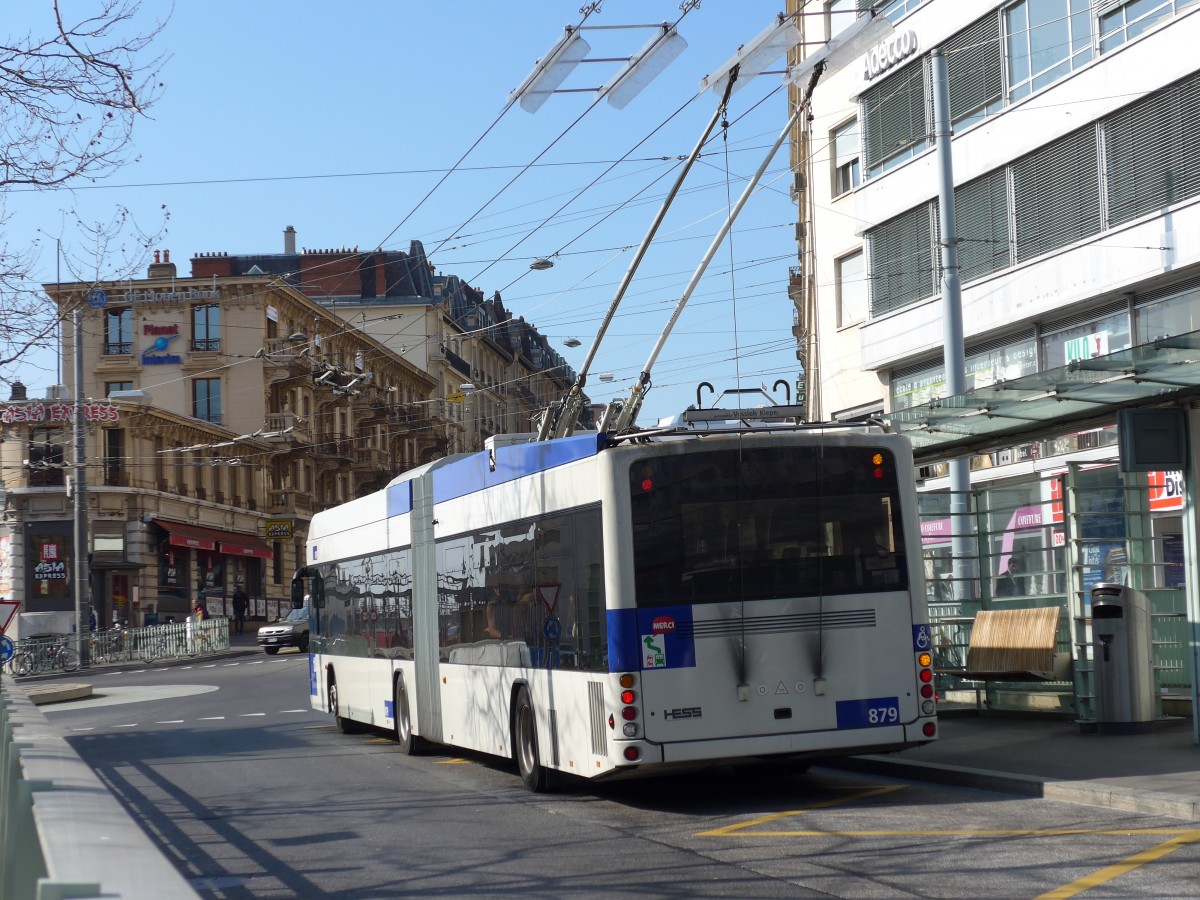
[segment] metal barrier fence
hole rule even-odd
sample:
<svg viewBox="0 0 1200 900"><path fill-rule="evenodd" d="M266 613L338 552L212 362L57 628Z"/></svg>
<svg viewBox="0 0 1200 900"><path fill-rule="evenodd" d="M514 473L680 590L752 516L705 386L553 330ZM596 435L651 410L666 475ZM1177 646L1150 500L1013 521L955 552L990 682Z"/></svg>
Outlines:
<svg viewBox="0 0 1200 900"><path fill-rule="evenodd" d="M205 655L229 649L229 620L224 617L198 621L191 621L90 633L80 641L73 635L61 635L23 640L16 643L14 653L6 668L15 675L22 676L58 671L71 672L83 665L101 666L132 662L150 663Z"/></svg>

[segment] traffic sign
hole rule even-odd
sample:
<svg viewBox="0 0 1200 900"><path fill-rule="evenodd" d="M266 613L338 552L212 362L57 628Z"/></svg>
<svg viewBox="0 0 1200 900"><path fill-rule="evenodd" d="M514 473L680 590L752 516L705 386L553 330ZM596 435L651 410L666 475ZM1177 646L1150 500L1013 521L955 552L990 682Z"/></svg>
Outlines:
<svg viewBox="0 0 1200 900"><path fill-rule="evenodd" d="M14 642L7 636L0 636L0 663L6 663L13 657L15 650Z"/></svg>
<svg viewBox="0 0 1200 900"><path fill-rule="evenodd" d="M107 295L105 291L100 289L93 289L88 291L86 298L87 303L91 308L98 309L104 308L107 302Z"/></svg>
<svg viewBox="0 0 1200 900"><path fill-rule="evenodd" d="M0 633L5 632L13 617L16 613L20 606L20 601L10 600L0 600Z"/></svg>

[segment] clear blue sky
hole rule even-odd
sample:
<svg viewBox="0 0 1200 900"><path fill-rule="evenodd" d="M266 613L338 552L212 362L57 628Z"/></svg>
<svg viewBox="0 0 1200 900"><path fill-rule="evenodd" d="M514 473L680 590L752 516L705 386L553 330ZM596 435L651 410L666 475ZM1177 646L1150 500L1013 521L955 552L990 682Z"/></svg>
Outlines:
<svg viewBox="0 0 1200 900"><path fill-rule="evenodd" d="M134 161L99 186L71 191L9 194L7 240L15 248L31 245L41 228L76 249L80 238L62 227L62 210L74 207L88 220L106 218L119 203L152 226L165 204L171 215L164 241L183 275L196 252L282 252L284 226L296 227L299 247L406 248L420 239L439 272L457 274L490 294L499 289L508 309L536 325L577 368L673 174L671 159L688 153L718 101L711 92L679 111L697 93L699 81L774 20L783 0L706 0L679 23L689 47L645 92L620 112L582 92L556 95L534 115L514 106L439 190L397 230L438 178L494 123L507 98L568 25L579 23L581 0L413 3L179 0L158 46L168 54L162 98L135 130ZM642 425L694 403L698 381L725 387L794 382L797 372L786 283L796 249L786 143L736 226L731 245L720 249L654 370ZM786 101L778 75L763 75L732 98L728 142L716 138L690 176L599 352L587 390L596 401L627 392L724 215L728 193L734 201L786 119ZM679 18L678 0L606 0L587 25L650 24ZM588 31L593 57L627 56L650 38L650 31ZM45 28L49 0L26 0L6 13L5 32ZM22 362L15 372L36 396L57 380L52 354ZM667 119L669 123L549 223L514 249L521 238ZM616 63L581 65L564 87L597 88L616 71ZM55 278L55 243L43 241L36 275L46 282ZM569 132L498 198L492 196L578 119ZM529 260L561 251L553 270L531 273ZM488 208L453 237L455 230L491 199ZM145 0L144 14L153 15L161 4ZM613 384L600 384L599 372L614 373ZM573 336L584 343L575 350L562 344Z"/></svg>

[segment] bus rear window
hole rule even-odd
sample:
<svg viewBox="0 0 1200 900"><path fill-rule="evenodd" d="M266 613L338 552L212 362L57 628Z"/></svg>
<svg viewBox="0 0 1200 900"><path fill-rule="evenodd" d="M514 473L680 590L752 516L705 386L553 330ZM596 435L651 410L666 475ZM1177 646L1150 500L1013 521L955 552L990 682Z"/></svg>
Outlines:
<svg viewBox="0 0 1200 900"><path fill-rule="evenodd" d="M641 607L679 604L905 590L908 584L895 459L889 451L870 447L789 446L735 450L699 451L640 459L630 466L630 486L637 603Z"/></svg>

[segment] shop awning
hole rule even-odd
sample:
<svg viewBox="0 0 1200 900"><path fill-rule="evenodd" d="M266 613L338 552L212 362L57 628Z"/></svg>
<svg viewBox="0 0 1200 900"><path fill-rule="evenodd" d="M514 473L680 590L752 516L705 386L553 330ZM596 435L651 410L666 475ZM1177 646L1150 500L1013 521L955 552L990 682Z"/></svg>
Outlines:
<svg viewBox="0 0 1200 900"><path fill-rule="evenodd" d="M265 541L256 536L176 522L155 518L154 523L168 532L168 543L175 546L208 551L214 551L229 555L269 559L273 558L273 550Z"/></svg>

